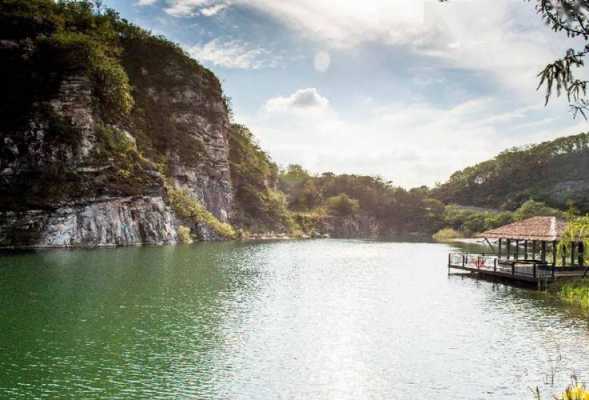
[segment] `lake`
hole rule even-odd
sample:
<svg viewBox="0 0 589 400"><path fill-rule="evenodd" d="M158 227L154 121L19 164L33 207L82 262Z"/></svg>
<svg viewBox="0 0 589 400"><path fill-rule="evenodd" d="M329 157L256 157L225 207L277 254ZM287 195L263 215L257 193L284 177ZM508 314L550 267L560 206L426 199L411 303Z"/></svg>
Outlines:
<svg viewBox="0 0 589 400"><path fill-rule="evenodd" d="M34 252L0 256L0 399L327 399L533 399L530 388L540 385L546 397L564 387L574 371L582 380L589 375L589 324L586 316L534 291L449 274L446 267L449 245L422 243L396 243L343 240L317 240L256 243L211 243L189 246Z"/></svg>

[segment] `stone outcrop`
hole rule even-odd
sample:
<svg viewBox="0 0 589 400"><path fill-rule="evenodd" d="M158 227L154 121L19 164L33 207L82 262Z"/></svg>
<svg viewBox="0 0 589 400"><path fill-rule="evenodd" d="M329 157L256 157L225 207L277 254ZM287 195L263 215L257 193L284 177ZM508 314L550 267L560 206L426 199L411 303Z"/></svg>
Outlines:
<svg viewBox="0 0 589 400"><path fill-rule="evenodd" d="M375 217L359 215L358 216L326 217L320 225L320 232L325 233L334 238L352 238L375 239L379 238L383 236L382 228Z"/></svg>
<svg viewBox="0 0 589 400"><path fill-rule="evenodd" d="M213 74L174 51L168 57L156 57L158 63L136 69L125 63L125 57L134 58L132 43L124 54L122 61L134 90L136 107L128 117L116 119L104 117L96 99L94 83L86 74L72 71L56 76L51 75L51 90L31 97L22 115L15 115L13 121L0 120L0 248L61 247L85 247L177 243L177 227L187 224L201 240L221 239L206 224L193 221L182 221L176 215L166 196L165 179L183 189L221 221L226 222L232 212L233 199L228 157L229 118L218 80ZM34 52L29 40L0 42L0 57L10 63L21 63L34 72L30 59L23 51ZM115 136L129 145L129 153L121 154L105 151L106 134ZM166 179L156 167L165 160ZM18 65L11 65L14 71L21 69ZM24 72L20 79L28 79Z"/></svg>
<svg viewBox="0 0 589 400"><path fill-rule="evenodd" d="M3 247L16 248L38 247L43 248L125 246L143 244L159 245L176 243L177 237L174 213L164 202L161 197L102 199L92 203L59 208L52 210L30 210L18 212L10 211L0 212L0 241Z"/></svg>

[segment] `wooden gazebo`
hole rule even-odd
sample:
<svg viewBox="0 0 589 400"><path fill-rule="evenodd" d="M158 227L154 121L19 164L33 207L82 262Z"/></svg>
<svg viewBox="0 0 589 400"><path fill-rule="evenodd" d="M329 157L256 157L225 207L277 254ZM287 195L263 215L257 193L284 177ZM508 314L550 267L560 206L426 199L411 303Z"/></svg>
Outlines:
<svg viewBox="0 0 589 400"><path fill-rule="evenodd" d="M566 228L566 222L556 217L547 216L543 217L534 217L513 223L476 235L487 240L492 239L497 239L497 254L498 262L510 264L514 262L521 263L535 263L549 265L556 267L558 263L557 247ZM584 266L584 244L581 240L566 244L567 251L561 255L561 261L560 266Z"/></svg>

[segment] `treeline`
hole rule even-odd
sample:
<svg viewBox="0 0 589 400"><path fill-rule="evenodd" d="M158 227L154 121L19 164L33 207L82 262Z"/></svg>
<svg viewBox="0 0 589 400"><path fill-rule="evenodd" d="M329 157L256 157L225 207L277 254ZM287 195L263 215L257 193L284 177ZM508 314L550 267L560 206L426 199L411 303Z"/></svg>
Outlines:
<svg viewBox="0 0 589 400"><path fill-rule="evenodd" d="M447 182L436 187L431 194L446 204L454 203L464 205L501 209L513 211L530 198L542 202L556 208L565 209L573 205L584 212L589 212L589 181L586 173L589 169L589 133L575 135L520 148L513 148L503 152L493 159L454 173Z"/></svg>
<svg viewBox="0 0 589 400"><path fill-rule="evenodd" d="M514 222L537 216L554 216L562 218L576 214L578 210L571 208L565 212L551 207L543 203L532 200L528 200L514 211L507 211L455 205L453 204L445 206L444 212L442 216L442 227L433 237L439 240L451 239L461 237L469 237L481 232Z"/></svg>
<svg viewBox="0 0 589 400"><path fill-rule="evenodd" d="M329 172L315 176L296 163L281 170L257 144L253 135L245 126L233 125L230 138L230 159L237 205L233 223L248 232L258 233L271 231L301 234L328 233L338 236L349 236L368 237L429 236L437 232L437 239L446 239L456 237L468 237L480 232L534 216L556 216L564 218L569 214L579 214L579 210L570 205L568 211L552 207L543 202L528 199L512 210L459 205L454 203L446 204L439 199L440 188L432 189L421 187L408 190L395 186L382 178L347 174L339 175ZM345 230L338 229L344 222L349 227ZM354 229L349 229L351 223Z"/></svg>
<svg viewBox="0 0 589 400"><path fill-rule="evenodd" d="M329 172L316 176L310 174L299 165L290 165L280 173L279 188L287 195L288 207L294 214L297 221L304 227L314 220L340 218L368 218L373 220L380 237L410 234L431 234L441 226L441 217L444 211L444 204L431 197L428 188L419 188L408 190L398 187L378 177L351 175L336 175Z"/></svg>

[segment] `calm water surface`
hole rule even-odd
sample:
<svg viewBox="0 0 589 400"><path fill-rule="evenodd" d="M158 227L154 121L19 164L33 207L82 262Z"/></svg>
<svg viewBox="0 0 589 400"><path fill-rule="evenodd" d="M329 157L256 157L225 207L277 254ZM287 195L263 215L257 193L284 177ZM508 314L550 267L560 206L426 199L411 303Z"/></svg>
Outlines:
<svg viewBox="0 0 589 400"><path fill-rule="evenodd" d="M0 399L372 399L532 399L529 388L541 385L546 396L566 384L574 371L583 379L589 376L589 320L534 292L448 274L445 267L449 246L437 244L401 243L326 240L254 244L203 244L187 247L137 248L84 251L52 251L0 257ZM554 376L556 387L549 385Z"/></svg>

